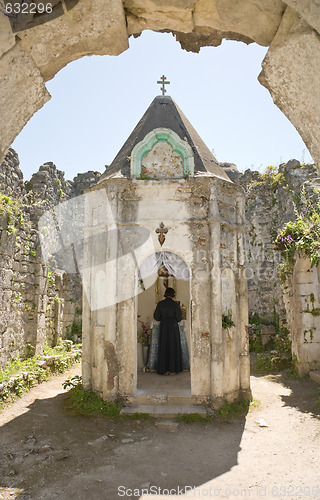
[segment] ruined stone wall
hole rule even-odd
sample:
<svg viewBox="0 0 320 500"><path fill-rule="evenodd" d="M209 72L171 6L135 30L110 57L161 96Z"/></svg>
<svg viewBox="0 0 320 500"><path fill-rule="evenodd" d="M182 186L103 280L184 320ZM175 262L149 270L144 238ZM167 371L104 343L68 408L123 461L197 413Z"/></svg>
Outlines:
<svg viewBox="0 0 320 500"><path fill-rule="evenodd" d="M79 194L91 183L96 182L100 175L97 171L80 174L72 181L66 181L63 172L59 171L53 163L46 163L32 176L31 180L24 185L22 173L19 166L19 158L15 151L11 149L0 167L0 369L8 359L35 353L41 353L45 342L52 346L61 338L74 336L75 340L81 339L81 319L82 293L80 276L51 269L43 261L37 225L39 218L43 213L61 202Z"/></svg>
<svg viewBox="0 0 320 500"><path fill-rule="evenodd" d="M280 165L278 174L260 176L258 172L247 170L244 174L233 173L233 179L238 182L244 187L246 194L246 216L248 228L246 238L247 268L247 274L249 294L249 315L257 314L270 322L274 320L274 313L279 314L281 319L285 317L285 308L283 300L283 294L277 272L280 259L280 254L274 250L273 240L280 228L289 221L295 219L294 204L298 200L303 187L308 194L320 186L320 180L316 168L312 165L301 165L297 160L291 160L286 164Z"/></svg>
<svg viewBox="0 0 320 500"><path fill-rule="evenodd" d="M23 174L20 168L20 164L18 156L14 149L10 148L1 166L0 171L0 193L10 196L19 197L25 194L25 189L23 179Z"/></svg>

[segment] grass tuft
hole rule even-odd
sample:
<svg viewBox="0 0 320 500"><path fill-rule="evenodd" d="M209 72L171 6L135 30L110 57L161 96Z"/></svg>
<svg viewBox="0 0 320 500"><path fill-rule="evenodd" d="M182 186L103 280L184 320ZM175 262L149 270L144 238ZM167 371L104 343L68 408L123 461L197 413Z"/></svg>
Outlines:
<svg viewBox="0 0 320 500"><path fill-rule="evenodd" d="M178 414L178 415L175 420L179 422L182 422L186 424L191 424L201 422L201 423L205 422L205 423L210 421L214 418L208 413L205 415L200 414L196 413L191 413L189 414Z"/></svg>
<svg viewBox="0 0 320 500"><path fill-rule="evenodd" d="M75 414L86 416L102 416L113 419L119 418L122 405L118 403L105 401L97 394L92 391L85 391L81 385L77 385L68 392L68 399L66 403L66 408Z"/></svg>
<svg viewBox="0 0 320 500"><path fill-rule="evenodd" d="M251 404L251 400L248 400L250 399L239 402L237 402L227 403L217 410L215 414L217 418L224 419L222 420L236 417L245 416L248 412Z"/></svg>

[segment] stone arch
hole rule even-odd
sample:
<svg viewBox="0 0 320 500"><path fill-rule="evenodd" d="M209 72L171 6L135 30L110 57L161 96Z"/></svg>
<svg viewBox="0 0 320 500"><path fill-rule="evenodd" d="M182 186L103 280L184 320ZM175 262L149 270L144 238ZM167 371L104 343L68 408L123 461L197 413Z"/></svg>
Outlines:
<svg viewBox="0 0 320 500"><path fill-rule="evenodd" d="M35 112L51 98L44 84L69 62L86 55L99 54L117 55L128 49L128 36L138 36L145 29L172 32L185 50L198 52L202 46L218 46L223 38L258 44L270 47L263 63L263 70L259 77L259 82L268 89L274 101L297 129L316 162L320 162L320 90L318 82L318 69L320 65L320 7L315 0L265 0L262 7L260 0L246 0L236 3L231 0L195 0L183 5L177 0L170 2L170 9L166 3L155 0L146 3L136 0L120 2L116 0L108 0L107 4L101 0L84 0L76 5L70 12L49 22L14 34L11 30L9 20L5 15L0 18L1 35L0 42L0 107L6 119L2 121L0 132L0 162L15 138Z"/></svg>

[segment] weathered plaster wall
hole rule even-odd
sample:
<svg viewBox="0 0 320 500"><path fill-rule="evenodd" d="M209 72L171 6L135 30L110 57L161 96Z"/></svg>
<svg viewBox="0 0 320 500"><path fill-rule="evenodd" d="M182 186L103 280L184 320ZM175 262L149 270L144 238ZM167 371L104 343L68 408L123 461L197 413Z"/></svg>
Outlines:
<svg viewBox="0 0 320 500"><path fill-rule="evenodd" d="M106 189L118 227L122 230L148 230L149 238L152 242L152 248L145 254L146 249L135 247L137 261L156 251L164 250L179 254L189 267L191 273L192 333L190 341L191 393L197 401L209 400L218 405L226 400L231 401L243 395L249 395L249 361L245 326L247 322L247 291L244 274L245 258L243 235L245 229L244 220L243 193L241 187L209 177L155 180L110 179L92 189L90 195ZM111 240L106 236L115 222L106 219L107 207L99 206L100 200L97 195L97 206L88 207L86 225L87 245L85 255L85 263L88 273L86 280L90 285L85 296L83 360L83 378L85 386L99 392L107 399L114 398L119 394L133 396L136 389L137 358L136 329L137 301L135 297L137 284L136 261L127 253L124 260L118 252L123 249L122 241L115 239ZM231 310L235 328L232 343L227 332L222 329L221 270L231 282L223 304ZM106 296L103 291L106 284L102 277L103 271L108 280L110 295L116 289L117 299L102 310L90 311L88 300L96 295ZM164 244L160 246L156 229L162 220L168 229ZM120 259L109 267L113 247L117 250L112 257ZM244 303L235 299L241 295ZM98 233L100 244L96 245Z"/></svg>
<svg viewBox="0 0 320 500"><path fill-rule="evenodd" d="M83 0L66 14L50 22L19 32L14 36L11 32L9 20L3 15L0 22L0 108L6 119L0 123L0 156L2 160L8 148L28 120L50 98L44 83L50 79L69 62L85 55L98 54L118 55L128 48L128 38L131 34L138 35L144 30L172 31L184 49L198 52L202 46L215 46L220 44L223 38L242 41L246 43L254 42L270 47L264 62L260 82L267 87L275 102L298 130L318 165L320 161L320 136L319 129L320 103L317 70L320 56L319 21L320 6L317 0L199 0L123 0Z"/></svg>
<svg viewBox="0 0 320 500"><path fill-rule="evenodd" d="M287 319L292 340L292 351L294 362L300 376L308 374L310 370L320 369L320 271L319 267L311 267L309 259L297 259L292 276L289 277L285 285L284 292L284 299L287 315Z"/></svg>

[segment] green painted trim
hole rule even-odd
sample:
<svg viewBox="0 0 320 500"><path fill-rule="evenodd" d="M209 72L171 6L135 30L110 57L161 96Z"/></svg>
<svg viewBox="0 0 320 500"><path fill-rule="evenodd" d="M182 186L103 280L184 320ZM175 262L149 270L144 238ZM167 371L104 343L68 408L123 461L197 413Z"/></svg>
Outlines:
<svg viewBox="0 0 320 500"><path fill-rule="evenodd" d="M185 141L180 138L175 132L170 129L164 128L157 128L145 135L145 138L134 147L131 153L130 171L133 178L140 178L141 172L141 165L143 157L152 150L155 144L159 142L165 142L169 143L173 150L181 156L183 160L183 175L185 176L194 177L194 157L191 146Z"/></svg>

